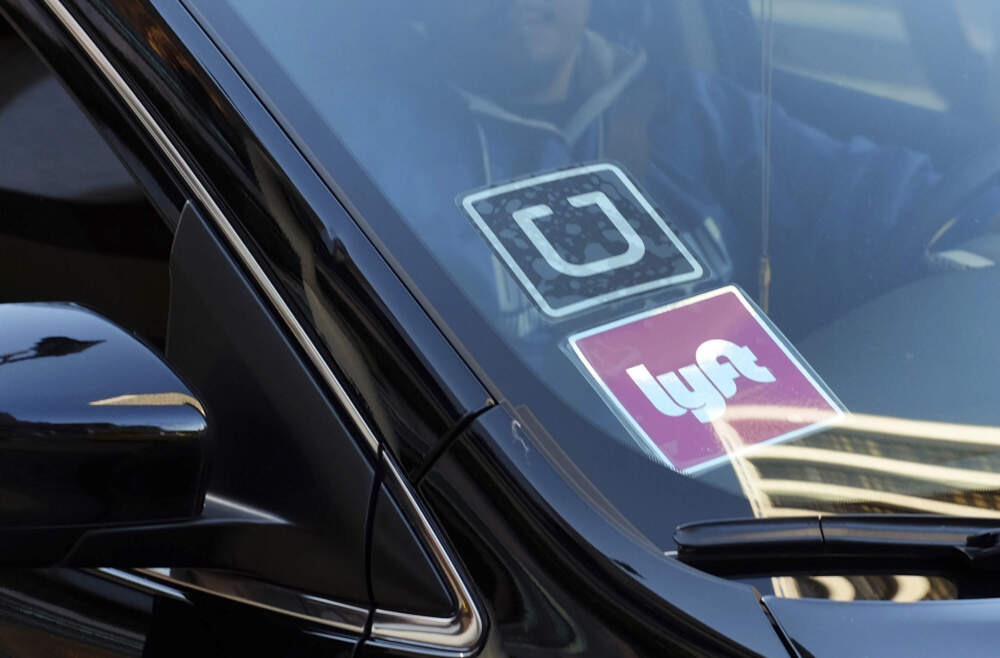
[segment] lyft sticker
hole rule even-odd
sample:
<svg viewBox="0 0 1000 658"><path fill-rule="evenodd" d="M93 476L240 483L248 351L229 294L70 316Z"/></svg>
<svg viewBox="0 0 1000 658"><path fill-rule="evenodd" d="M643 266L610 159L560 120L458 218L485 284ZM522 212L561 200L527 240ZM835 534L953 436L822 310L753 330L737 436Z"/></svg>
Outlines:
<svg viewBox="0 0 1000 658"><path fill-rule="evenodd" d="M841 407L762 318L736 287L729 286L665 307L626 318L571 336L568 342L601 391L638 439L675 469L690 473L721 463L750 446L791 439L825 426L842 415Z"/></svg>
<svg viewBox="0 0 1000 658"><path fill-rule="evenodd" d="M538 176L467 195L460 201L465 211L536 304L549 316L560 317L620 298L664 286L695 280L703 275L703 267L619 167L604 163L575 168Z"/></svg>

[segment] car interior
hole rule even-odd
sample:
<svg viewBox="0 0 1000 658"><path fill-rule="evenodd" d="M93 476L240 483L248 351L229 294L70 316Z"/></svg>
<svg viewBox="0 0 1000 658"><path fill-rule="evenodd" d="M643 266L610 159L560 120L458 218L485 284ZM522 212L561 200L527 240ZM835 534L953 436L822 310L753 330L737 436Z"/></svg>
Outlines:
<svg viewBox="0 0 1000 658"><path fill-rule="evenodd" d="M960 14L964 5L983 4L950 2L916 3L899 0L846 1L830 3L760 2L756 0L732 0L614 3L594 2L593 24L613 36L616 24L642 24L641 41L654 66L673 66L677 63L724 78L750 91L765 93L767 84L775 102L799 120L841 140L860 134L881 145L893 145L928 154L944 178L914 220L918 231L934 233L1000 177L1000 140L995 136L1000 109L996 96L982 91L997 87L998 64L970 39L969 16ZM987 370L976 366L982 354L989 353L993 338L989 330L1000 317L989 292L1000 279L1000 271L990 263L1000 262L996 220L986 233L953 248L982 257L973 268L933 260L914 244L912 258L925 258L925 276L855 308L808 333L788 337L852 411L931 420L997 425L1000 417L980 393L989 384ZM770 44L771 80L762 77L762 57L748 57L762 52L762 40ZM797 312L775 299L770 314L780 328L784 316ZM1000 34L999 25L982 24L980 38ZM914 378L924 377L935 386L913 386Z"/></svg>

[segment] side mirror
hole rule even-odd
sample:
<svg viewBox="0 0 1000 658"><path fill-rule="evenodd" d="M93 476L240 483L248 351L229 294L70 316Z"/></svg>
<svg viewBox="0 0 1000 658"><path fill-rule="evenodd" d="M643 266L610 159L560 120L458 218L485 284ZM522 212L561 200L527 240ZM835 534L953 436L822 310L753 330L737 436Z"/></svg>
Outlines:
<svg viewBox="0 0 1000 658"><path fill-rule="evenodd" d="M201 404L164 362L139 340L94 312L73 304L0 304L0 529L153 523L195 518L201 513L205 498L207 425Z"/></svg>
<svg viewBox="0 0 1000 658"><path fill-rule="evenodd" d="M303 530L284 520L225 499L206 496L208 429L202 405L172 370L142 342L94 312L73 304L0 304L0 567L145 567L167 565L182 567L248 569L237 548L248 540L258 545L302 540Z"/></svg>

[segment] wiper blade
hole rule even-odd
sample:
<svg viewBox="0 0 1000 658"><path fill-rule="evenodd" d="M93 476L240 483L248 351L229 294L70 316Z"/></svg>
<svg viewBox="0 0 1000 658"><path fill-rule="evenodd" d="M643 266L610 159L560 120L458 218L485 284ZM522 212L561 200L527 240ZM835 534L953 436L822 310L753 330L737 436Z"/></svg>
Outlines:
<svg viewBox="0 0 1000 658"><path fill-rule="evenodd" d="M772 573L800 568L810 570L820 566L832 568L855 568L861 564L868 568L899 568L931 565L936 568L966 568L1000 570L1000 519L923 515L874 514L858 515L718 520L686 524L676 527L674 538L678 546L677 559L693 566L716 573Z"/></svg>

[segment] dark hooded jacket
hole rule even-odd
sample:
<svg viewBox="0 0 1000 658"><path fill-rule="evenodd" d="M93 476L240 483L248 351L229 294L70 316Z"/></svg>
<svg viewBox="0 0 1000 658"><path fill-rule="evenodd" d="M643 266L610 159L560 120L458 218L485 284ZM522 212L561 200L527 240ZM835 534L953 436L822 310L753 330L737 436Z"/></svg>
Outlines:
<svg viewBox="0 0 1000 658"><path fill-rule="evenodd" d="M582 41L572 84L575 105L555 118L450 84L440 86L433 104L417 94L393 100L352 98L353 121L341 119L339 124L359 127L340 135L404 217L478 307L513 341L551 340L540 328L546 323L454 201L476 189L569 166L602 161L615 161L635 179L669 220L694 243L709 234L729 255L709 265L722 284L733 280L752 293L757 291L761 237L763 163L770 162L769 215L775 312L793 333L808 329L816 314L802 313L802 305L820 305L832 315L914 275L919 264L915 254L910 269L879 270L879 263L897 263L883 256L893 249L893 228L914 212L914 205L940 179L926 156L900 148L879 146L862 137L840 142L805 124L760 97L714 77L685 70L663 73L652 70L644 54L617 47L592 31ZM770 141L763 140L765 110L770 112Z"/></svg>

